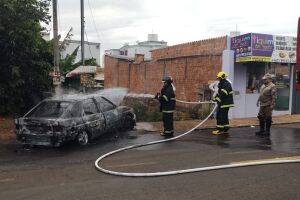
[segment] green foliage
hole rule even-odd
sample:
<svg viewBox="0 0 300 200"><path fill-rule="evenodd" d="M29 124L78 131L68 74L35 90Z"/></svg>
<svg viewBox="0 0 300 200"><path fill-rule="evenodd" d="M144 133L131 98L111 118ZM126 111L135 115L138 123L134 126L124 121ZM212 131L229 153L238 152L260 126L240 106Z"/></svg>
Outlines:
<svg viewBox="0 0 300 200"><path fill-rule="evenodd" d="M73 70L79 66L82 65L82 62L80 61L76 63L75 64L75 60L77 56L78 51L80 46L78 46L69 56L69 53L66 57L66 58L60 60L60 72L61 70L62 74L65 74ZM90 58L92 59L85 59L85 65L95 66L99 66L98 65L95 58Z"/></svg>
<svg viewBox="0 0 300 200"><path fill-rule="evenodd" d="M155 109L155 110L151 112L147 112L146 117L147 115L147 119L146 121L154 122L157 121L162 121L162 114L159 110L159 108Z"/></svg>
<svg viewBox="0 0 300 200"><path fill-rule="evenodd" d="M199 115L198 108L196 107L192 107L194 108L191 108L187 110L189 119L199 119Z"/></svg>
<svg viewBox="0 0 300 200"><path fill-rule="evenodd" d="M98 66L99 68L99 65L97 63L95 58L91 58L89 59L85 59L85 65L86 65L89 66L87 65L94 66ZM75 68L83 64L82 63L80 60L79 62L78 62L74 64Z"/></svg>
<svg viewBox="0 0 300 200"><path fill-rule="evenodd" d="M148 111L146 106L142 103L139 101L131 101L128 106L132 108L133 109L136 116L137 121L161 121L162 119L162 114L160 113L158 108L155 110L151 112Z"/></svg>
<svg viewBox="0 0 300 200"><path fill-rule="evenodd" d="M79 47L79 45L72 53L71 55L67 55L65 59L60 60L60 71L64 73L66 73L70 71L71 71L77 67L77 66L74 65L75 59L76 59Z"/></svg>
<svg viewBox="0 0 300 200"><path fill-rule="evenodd" d="M133 109L136 116L136 120L139 121L145 121L146 117L146 108L141 102L137 101L133 101L131 102L130 102L128 106L132 108Z"/></svg>
<svg viewBox="0 0 300 200"><path fill-rule="evenodd" d="M187 110L187 115L185 119L184 117L184 120L197 119L205 119L210 113L210 108L208 107L202 107L202 105L198 105L193 107Z"/></svg>
<svg viewBox="0 0 300 200"><path fill-rule="evenodd" d="M0 115L14 114L15 115L24 113L26 111L41 99L44 91L49 91L51 84L51 80L49 76L49 72L52 66L53 58L51 48L51 44L42 39L40 32L44 29L40 26L40 22L49 23L50 17L48 14L49 8L49 0L0 0L0 86Z"/></svg>

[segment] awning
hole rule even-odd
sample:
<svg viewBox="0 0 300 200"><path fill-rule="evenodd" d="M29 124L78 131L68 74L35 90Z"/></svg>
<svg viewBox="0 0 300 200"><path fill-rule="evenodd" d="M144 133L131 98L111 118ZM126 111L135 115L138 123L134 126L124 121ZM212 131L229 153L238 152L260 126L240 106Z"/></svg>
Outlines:
<svg viewBox="0 0 300 200"><path fill-rule="evenodd" d="M70 72L66 74L66 77L72 77L77 75L86 74L95 74L97 70L97 66L80 66Z"/></svg>

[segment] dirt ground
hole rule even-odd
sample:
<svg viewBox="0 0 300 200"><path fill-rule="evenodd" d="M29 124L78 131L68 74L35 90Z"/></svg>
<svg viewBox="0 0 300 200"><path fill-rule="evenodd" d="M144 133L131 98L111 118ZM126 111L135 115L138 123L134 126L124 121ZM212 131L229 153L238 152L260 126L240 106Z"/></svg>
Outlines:
<svg viewBox="0 0 300 200"><path fill-rule="evenodd" d="M0 117L0 141L3 142L15 139L14 129L14 125L13 118L9 117Z"/></svg>

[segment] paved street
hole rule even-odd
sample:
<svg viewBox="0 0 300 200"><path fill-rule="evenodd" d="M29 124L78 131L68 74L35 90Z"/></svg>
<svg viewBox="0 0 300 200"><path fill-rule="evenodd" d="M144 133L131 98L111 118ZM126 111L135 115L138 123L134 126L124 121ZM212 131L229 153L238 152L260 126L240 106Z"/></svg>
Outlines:
<svg viewBox="0 0 300 200"><path fill-rule="evenodd" d="M99 138L87 147L83 148L71 143L61 148L52 148L38 147L31 149L23 149L16 143L0 144L0 199L81 199L128 199L132 200L149 199L222 199L228 200L237 199L279 199L300 199L300 164L281 164L210 171L171 176L150 178L137 178L113 176L97 171L94 166L94 161L101 155L112 150L130 145L161 139L157 132L147 132L139 130L130 132L122 135L116 133L111 135ZM268 138L254 136L255 128L233 128L229 136L215 136L210 134L210 130L198 130L176 141L126 151L103 160L103 166L108 169L127 172L152 172L184 169L226 164L233 162L252 160L300 156L300 124L274 126L272 136Z"/></svg>

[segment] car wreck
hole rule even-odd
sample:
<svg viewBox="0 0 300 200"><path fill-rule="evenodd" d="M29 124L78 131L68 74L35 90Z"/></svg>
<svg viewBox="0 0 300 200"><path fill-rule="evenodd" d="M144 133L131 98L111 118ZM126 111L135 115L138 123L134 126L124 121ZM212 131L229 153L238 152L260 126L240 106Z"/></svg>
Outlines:
<svg viewBox="0 0 300 200"><path fill-rule="evenodd" d="M136 124L136 120L135 115L130 107L122 106L118 106L105 97L98 95L84 95L79 97L72 95L71 96L47 99L42 101L33 108L26 114L23 117L15 119L16 140L23 144L34 145L53 146L58 147L68 141L76 141L83 146L87 145L89 141L109 131L117 129L121 131L125 131L133 129Z"/></svg>

